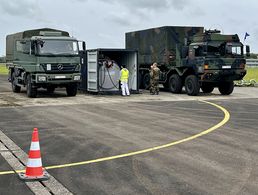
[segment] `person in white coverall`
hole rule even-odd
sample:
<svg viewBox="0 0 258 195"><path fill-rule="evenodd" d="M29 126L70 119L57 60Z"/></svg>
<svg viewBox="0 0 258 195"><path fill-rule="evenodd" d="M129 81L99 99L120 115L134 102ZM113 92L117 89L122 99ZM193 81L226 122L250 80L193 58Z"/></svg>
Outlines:
<svg viewBox="0 0 258 195"><path fill-rule="evenodd" d="M120 78L122 92L122 96L127 96L125 95L129 96L130 94L128 86L129 73L128 69L127 69L122 66L121 65Z"/></svg>

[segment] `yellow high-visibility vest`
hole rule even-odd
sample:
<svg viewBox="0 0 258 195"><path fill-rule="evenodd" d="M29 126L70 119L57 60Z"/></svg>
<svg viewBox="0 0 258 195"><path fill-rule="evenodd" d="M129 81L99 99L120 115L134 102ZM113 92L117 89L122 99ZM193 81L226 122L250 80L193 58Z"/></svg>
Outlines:
<svg viewBox="0 0 258 195"><path fill-rule="evenodd" d="M123 81L128 81L129 75L129 71L125 68L124 67L121 71L120 81L125 82Z"/></svg>

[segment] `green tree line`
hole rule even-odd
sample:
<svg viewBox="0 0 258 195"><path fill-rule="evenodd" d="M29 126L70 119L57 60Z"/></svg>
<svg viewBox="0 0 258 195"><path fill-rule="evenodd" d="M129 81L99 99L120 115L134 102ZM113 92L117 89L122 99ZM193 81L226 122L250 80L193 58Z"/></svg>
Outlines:
<svg viewBox="0 0 258 195"><path fill-rule="evenodd" d="M250 57L246 57L249 59L258 59L258 54L252 53L250 53Z"/></svg>

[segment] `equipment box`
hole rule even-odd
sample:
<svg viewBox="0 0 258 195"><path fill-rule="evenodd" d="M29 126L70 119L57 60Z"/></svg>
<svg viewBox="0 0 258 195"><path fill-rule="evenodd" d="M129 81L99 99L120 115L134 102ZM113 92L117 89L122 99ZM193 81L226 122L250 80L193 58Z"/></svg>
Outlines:
<svg viewBox="0 0 258 195"><path fill-rule="evenodd" d="M87 51L86 71L82 73L88 75L82 75L85 79L87 89L81 89L88 92L108 92L115 93L120 91L120 87L119 82L121 65L129 70L129 78L128 85L131 92L136 93L139 91L138 82L138 59L136 50L120 49L92 49Z"/></svg>

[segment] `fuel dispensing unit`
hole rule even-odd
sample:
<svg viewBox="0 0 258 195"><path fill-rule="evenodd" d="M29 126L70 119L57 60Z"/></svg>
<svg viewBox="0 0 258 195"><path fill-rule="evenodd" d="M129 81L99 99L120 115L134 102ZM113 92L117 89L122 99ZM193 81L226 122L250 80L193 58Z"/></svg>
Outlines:
<svg viewBox="0 0 258 195"><path fill-rule="evenodd" d="M81 91L100 93L119 93L120 89L119 81L120 73L121 65L129 70L129 79L128 83L130 91L133 93L139 93L138 78L138 54L136 50L120 49L93 49L91 50L87 50L86 58L86 63L82 64L82 83L80 87Z"/></svg>

